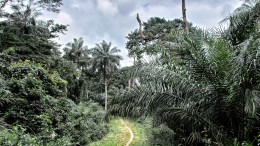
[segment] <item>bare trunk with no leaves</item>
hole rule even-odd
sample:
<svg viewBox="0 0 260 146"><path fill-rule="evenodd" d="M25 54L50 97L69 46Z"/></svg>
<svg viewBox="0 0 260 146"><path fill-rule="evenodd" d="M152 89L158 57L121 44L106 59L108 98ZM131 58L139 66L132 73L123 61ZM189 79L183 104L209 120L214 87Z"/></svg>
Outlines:
<svg viewBox="0 0 260 146"><path fill-rule="evenodd" d="M108 102L107 95L107 81L105 79L105 111L107 111L107 100Z"/></svg>
<svg viewBox="0 0 260 146"><path fill-rule="evenodd" d="M184 24L184 28L187 33L189 32L189 28L186 16L186 11L185 0L182 0L182 11Z"/></svg>

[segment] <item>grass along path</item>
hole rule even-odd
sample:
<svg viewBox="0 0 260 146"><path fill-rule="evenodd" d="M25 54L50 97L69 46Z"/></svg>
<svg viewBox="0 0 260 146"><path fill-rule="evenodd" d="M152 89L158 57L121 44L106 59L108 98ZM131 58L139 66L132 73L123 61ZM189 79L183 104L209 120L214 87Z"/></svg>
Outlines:
<svg viewBox="0 0 260 146"><path fill-rule="evenodd" d="M146 146L148 145L146 141L147 140L147 136L146 131L143 125L132 120L128 119L124 119L116 117L116 118L111 119L109 124L110 126L110 132L102 139L101 140L90 144L90 146Z"/></svg>
<svg viewBox="0 0 260 146"><path fill-rule="evenodd" d="M134 138L130 145L131 146L148 146L147 139L148 141L148 135L147 128L148 130L148 125L146 125L139 123L134 120L130 119L124 119L124 121L129 128L131 128L132 131L134 135Z"/></svg>
<svg viewBox="0 0 260 146"><path fill-rule="evenodd" d="M123 119L120 119L121 123L125 124L124 125L128 130L130 134L130 138L126 145L124 146L129 146L132 142L134 138L134 135L132 129L127 126Z"/></svg>

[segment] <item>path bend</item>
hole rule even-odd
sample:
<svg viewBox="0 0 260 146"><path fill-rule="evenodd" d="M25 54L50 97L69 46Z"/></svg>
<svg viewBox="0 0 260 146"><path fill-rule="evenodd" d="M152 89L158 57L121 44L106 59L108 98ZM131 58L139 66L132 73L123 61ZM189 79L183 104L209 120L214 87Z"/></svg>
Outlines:
<svg viewBox="0 0 260 146"><path fill-rule="evenodd" d="M128 130L130 134L130 138L126 145L124 146L129 146L132 142L134 138L134 135L132 129L128 127L126 123L125 123L123 119L120 119L120 121Z"/></svg>

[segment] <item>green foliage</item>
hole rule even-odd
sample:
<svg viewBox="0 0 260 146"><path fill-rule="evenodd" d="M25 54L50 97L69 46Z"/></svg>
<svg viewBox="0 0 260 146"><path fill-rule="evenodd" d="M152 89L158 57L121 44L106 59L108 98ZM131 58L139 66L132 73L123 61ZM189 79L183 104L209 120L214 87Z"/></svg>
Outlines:
<svg viewBox="0 0 260 146"><path fill-rule="evenodd" d="M146 64L137 69L134 77L138 77L140 84L125 93L124 98L115 103L113 109L119 113L134 115L138 115L138 113L146 113L154 116L156 125L163 124L175 133L173 136L166 137L161 141L172 141L171 144L197 144L210 142L212 144L228 144L232 142L231 138L246 139L253 141L259 127L259 123L257 111L259 111L259 96L258 98L259 85L252 82L248 82L245 80L258 80L258 76L255 69L246 64L250 62L249 56L254 56L257 54L248 55L248 57L242 64L240 58L233 52L234 48L229 43L219 38L215 39L200 31L192 36L185 36L183 40L175 40L182 44L181 48L177 48L170 54L179 57L165 64L158 60L157 62ZM173 37L178 38L180 34L176 33ZM246 82L247 86L243 86L243 82ZM155 132L155 137L160 131ZM245 69L240 70L243 65ZM256 53L254 50L249 53ZM242 125L244 130L240 130ZM242 122L246 122L245 126ZM239 82L241 86L237 85Z"/></svg>
<svg viewBox="0 0 260 146"><path fill-rule="evenodd" d="M92 48L91 51L92 58L91 59L92 66L91 67L93 73L98 73L96 74L100 75L100 82L103 75L104 90L105 104L105 110L107 110L108 97L107 92L108 88L107 83L108 75L112 72L117 70L120 64L120 60L122 60L122 56L118 54L121 51L115 47L111 48L111 43L112 42L108 43L103 40L103 42L99 44L96 44L96 47Z"/></svg>
<svg viewBox="0 0 260 146"><path fill-rule="evenodd" d="M246 0L242 5L242 6L236 9L235 12L222 21L223 22L229 21L229 27L225 33L224 32L224 37L229 40L233 45L237 45L243 42L251 37L252 33L253 32L257 32L259 29L259 21L260 5L259 0Z"/></svg>
<svg viewBox="0 0 260 146"><path fill-rule="evenodd" d="M89 102L82 102L72 107L70 114L71 121L70 121L62 128L66 128L66 132L71 138L72 136L72 140L76 142L80 145L85 145L93 141L95 141L101 139L108 131L108 127L106 119L106 114L102 109L97 103Z"/></svg>
<svg viewBox="0 0 260 146"><path fill-rule="evenodd" d="M129 131L128 131L120 120L119 118L112 118L109 123L110 129L109 133L102 139L99 141L91 143L90 146L104 146L121 145L125 145L129 139L130 136Z"/></svg>
<svg viewBox="0 0 260 146"><path fill-rule="evenodd" d="M59 33L63 33L66 29L66 25L55 24L53 20L45 21L41 21L37 20L41 10L47 10L57 12L62 0L51 0L47 2L44 0L32 1L26 0L12 1L7 1L10 5L11 10L10 13L1 11L1 18L7 18L0 22L0 82L2 86L0 88L0 145L45 145L49 146L58 145L86 145L90 142L101 138L108 130L107 125L106 114L99 105L90 101L85 95L87 88L92 86L90 81L86 81L92 77L89 69L86 49L79 53L75 48L69 54L73 54L74 58L61 58L57 43L50 40L57 37ZM81 98L86 100L84 102L79 102Z"/></svg>
<svg viewBox="0 0 260 146"><path fill-rule="evenodd" d="M62 103L61 100L66 97L67 82L61 79L57 73L50 74L49 72L39 65L36 65L29 62L21 62L12 64L9 68L10 76L7 82L7 87L10 95L5 98L6 101L17 101L15 102L8 102L2 106L1 112L3 112L7 123L11 124L15 123L19 123L29 131L32 132L37 133L41 131L41 127L43 129L47 128L48 124L46 126L46 120L51 119L49 124L56 120L57 117L50 118L46 112L51 109L53 110L55 107L51 106L57 97L58 103ZM63 111L59 114L65 114ZM44 115L47 119L43 119Z"/></svg>
<svg viewBox="0 0 260 146"><path fill-rule="evenodd" d="M3 143L13 143L9 145L11 145L16 142L25 144L36 143L33 145L53 145L51 144L58 145L63 142L69 145L85 145L93 141L100 139L108 130L106 118L106 114L101 107L96 104L91 102L85 103L80 103L77 105L73 102L64 98L58 98L56 99L50 96L47 96L38 102L39 105L31 104L26 111L14 109L10 109L9 113L11 112L16 115L16 120L24 120L22 121L17 121L18 125L22 125L26 128L20 129L14 133L9 133L11 136L3 132ZM34 114L38 110L42 111L40 113ZM11 116L6 115L7 119ZM27 132L32 130L35 130L29 133ZM23 106L22 108L28 107L28 106ZM17 139L12 137L18 137ZM40 105L43 107L38 107ZM23 138L18 138L21 136Z"/></svg>
<svg viewBox="0 0 260 146"><path fill-rule="evenodd" d="M113 101L112 113L116 113L122 115L139 116L144 114L152 116L154 120L154 126L159 129L153 131L152 141L155 145L161 143L172 145L230 145L235 141L240 145L246 141L255 145L256 143L256 137L260 128L259 113L260 108L259 87L259 31L254 28L259 28L259 23L255 23L252 27L238 27L230 26L227 31L217 32L207 32L196 28L192 33L186 34L182 31L173 30L165 36L168 40L156 42L154 46L160 51L159 57L150 62L139 65L132 69L132 78L137 79L139 83L123 92L118 99ZM259 22L259 15L257 16L253 13L249 13L250 22ZM238 23L246 22L244 15L239 15ZM259 2L249 11L255 12ZM158 135L164 135L157 139ZM230 34L231 31L236 34Z"/></svg>
<svg viewBox="0 0 260 146"><path fill-rule="evenodd" d="M127 48L129 52L129 56L132 57L136 58L138 62L141 58L142 58L145 53L151 55L155 55L161 52L154 46L159 42L162 41L167 41L167 35L173 30L183 30L184 26L183 27L184 22L180 19L169 20L165 20L164 18L155 17L151 17L151 18L146 21L148 22L143 22L143 31L144 35L151 38L152 39L144 40L141 37L139 30L137 29L128 34L127 38L128 40L126 44L126 48ZM191 34L193 32L195 28L190 26L193 24L189 23L191 30L190 29Z"/></svg>
<svg viewBox="0 0 260 146"><path fill-rule="evenodd" d="M126 127L129 127L132 131L134 135L134 139L132 141L130 145L137 146L147 146L147 129L150 128L149 125L142 124L135 121L131 119L122 118L116 117L112 117L112 118L109 123L110 129L109 133L103 138L99 141L91 143L90 146L106 146L123 145L127 145L125 144L129 141L130 137L129 129Z"/></svg>
<svg viewBox="0 0 260 146"><path fill-rule="evenodd" d="M126 119L124 120L127 126L133 131L134 137L133 141L132 141L131 145L136 146L142 145L143 146L149 146L148 140L149 136L149 133L152 129L152 124L149 118L143 117L142 117L138 119Z"/></svg>
<svg viewBox="0 0 260 146"><path fill-rule="evenodd" d="M149 139L149 145L154 146L162 145L165 146L172 146L176 145L174 143L174 138L175 134L173 130L169 128L168 127L168 126L161 124L163 125L161 125L157 127L153 127L153 129L151 131Z"/></svg>
<svg viewBox="0 0 260 146"><path fill-rule="evenodd" d="M35 10L39 7L39 3L32 1L28 1L28 5L24 5L22 0L16 3L11 5L11 9L12 9L11 13L3 13L2 17L6 18L6 20L0 22L0 31L1 29L0 38L0 45L1 47L0 52L4 52L4 54L8 56L12 61L27 60L32 60L36 62L43 62L52 55L57 55L58 51L57 50L57 44L49 39L52 38L57 37L57 34L66 31L66 25L55 24L53 20L45 21L40 21L36 19L40 14L40 10ZM52 7L58 7L45 2L40 2L41 4L45 4ZM51 3L60 3L61 1L59 0Z"/></svg>
<svg viewBox="0 0 260 146"><path fill-rule="evenodd" d="M93 72L97 72L98 74L103 75L105 81L108 74L109 73L114 71L117 70L120 64L120 60L122 60L122 56L121 56L116 53L118 53L121 51L115 47L111 48L111 43L112 42L108 43L103 40L104 41L99 44L96 44L96 48L95 46L91 51L92 58L91 60L92 64L92 68Z"/></svg>
<svg viewBox="0 0 260 146"><path fill-rule="evenodd" d="M85 86L84 85L85 81L86 83L83 72L77 69L77 65L71 61L61 58L53 58L53 59L48 62L50 62L48 65L49 70L52 70L58 72L58 73L63 79L67 81L67 97L72 100L76 102L79 102L80 98L80 94L82 90Z"/></svg>
<svg viewBox="0 0 260 146"><path fill-rule="evenodd" d="M73 144L70 139L71 138L65 137L64 137L56 139L52 139L48 142L46 142L42 140L38 137L34 135L26 133L24 128L23 128L20 126L12 126L14 127L10 130L8 130L6 129L0 132L0 145L3 146L11 146L13 145L22 146L26 145L31 146L44 146L42 145L50 146L57 145L72 146Z"/></svg>
<svg viewBox="0 0 260 146"><path fill-rule="evenodd" d="M20 92L18 96L25 96L30 97L30 92L34 92L35 92L36 98L38 93L40 95L43 96L47 94L54 97L66 97L66 90L67 82L64 80L60 78L59 74L56 73L58 72L55 72L51 74L41 66L33 64L29 62L23 62L19 63L15 63L10 65L9 69L11 76L11 80L9 84L10 87L12 92L16 93Z"/></svg>
<svg viewBox="0 0 260 146"><path fill-rule="evenodd" d="M11 96L11 93L8 89L7 84L3 77L1 73L0 74L0 83L2 86L0 88L0 106L1 108L5 105L11 102L13 102L13 100L9 98L7 98Z"/></svg>
<svg viewBox="0 0 260 146"><path fill-rule="evenodd" d="M260 134L258 134L257 142L259 146L260 144Z"/></svg>
<svg viewBox="0 0 260 146"><path fill-rule="evenodd" d="M0 10L6 6L9 5L17 4L17 3L21 5L25 3L30 3L32 5L36 5L38 9L37 8L38 12L40 10L45 10L53 12L59 12L59 9L62 4L62 0L47 0L49 1L43 0L38 0L34 1L26 0L8 0L4 1L1 1L0 3L1 7Z"/></svg>
<svg viewBox="0 0 260 146"><path fill-rule="evenodd" d="M89 54L90 56L90 52L87 47L88 46L83 46L84 43L83 38L79 38L79 39L74 38L74 41L66 44L66 48L65 46L64 51L65 53L63 57L68 60L70 60L74 62L79 70L86 70L88 63L90 59Z"/></svg>
<svg viewBox="0 0 260 146"><path fill-rule="evenodd" d="M39 65L36 65L29 62L13 63L9 68L9 70L11 75L9 83L10 92L11 92L10 98L17 97L24 99L25 101L21 103L17 102L6 105L4 112L7 123L11 124L16 123L25 128L25 132L34 133L38 135L41 135L42 139L49 141L50 137L53 133L62 138L63 136L71 138L72 142L84 145L94 140L100 139L107 131L106 120L106 114L97 104L91 103L80 103L77 105L71 101L66 99L67 92L67 81L61 79L57 72L50 73Z"/></svg>

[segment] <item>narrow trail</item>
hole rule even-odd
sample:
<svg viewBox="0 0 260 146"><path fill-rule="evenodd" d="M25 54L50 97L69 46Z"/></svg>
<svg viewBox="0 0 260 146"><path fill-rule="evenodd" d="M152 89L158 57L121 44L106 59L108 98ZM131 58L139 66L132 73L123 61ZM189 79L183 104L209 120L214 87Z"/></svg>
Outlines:
<svg viewBox="0 0 260 146"><path fill-rule="evenodd" d="M125 119L122 117L112 117L109 122L109 131L106 136L105 136L101 139L97 141L90 143L89 146L149 146L148 142L147 144L148 138L148 134L147 136L146 128L150 127L150 126L146 124L142 124L138 122L133 119Z"/></svg>
<svg viewBox="0 0 260 146"><path fill-rule="evenodd" d="M125 123L123 119L120 119L120 121L128 130L130 134L130 138L126 145L124 146L129 146L132 142L134 138L134 135L132 129L128 127L126 123Z"/></svg>

